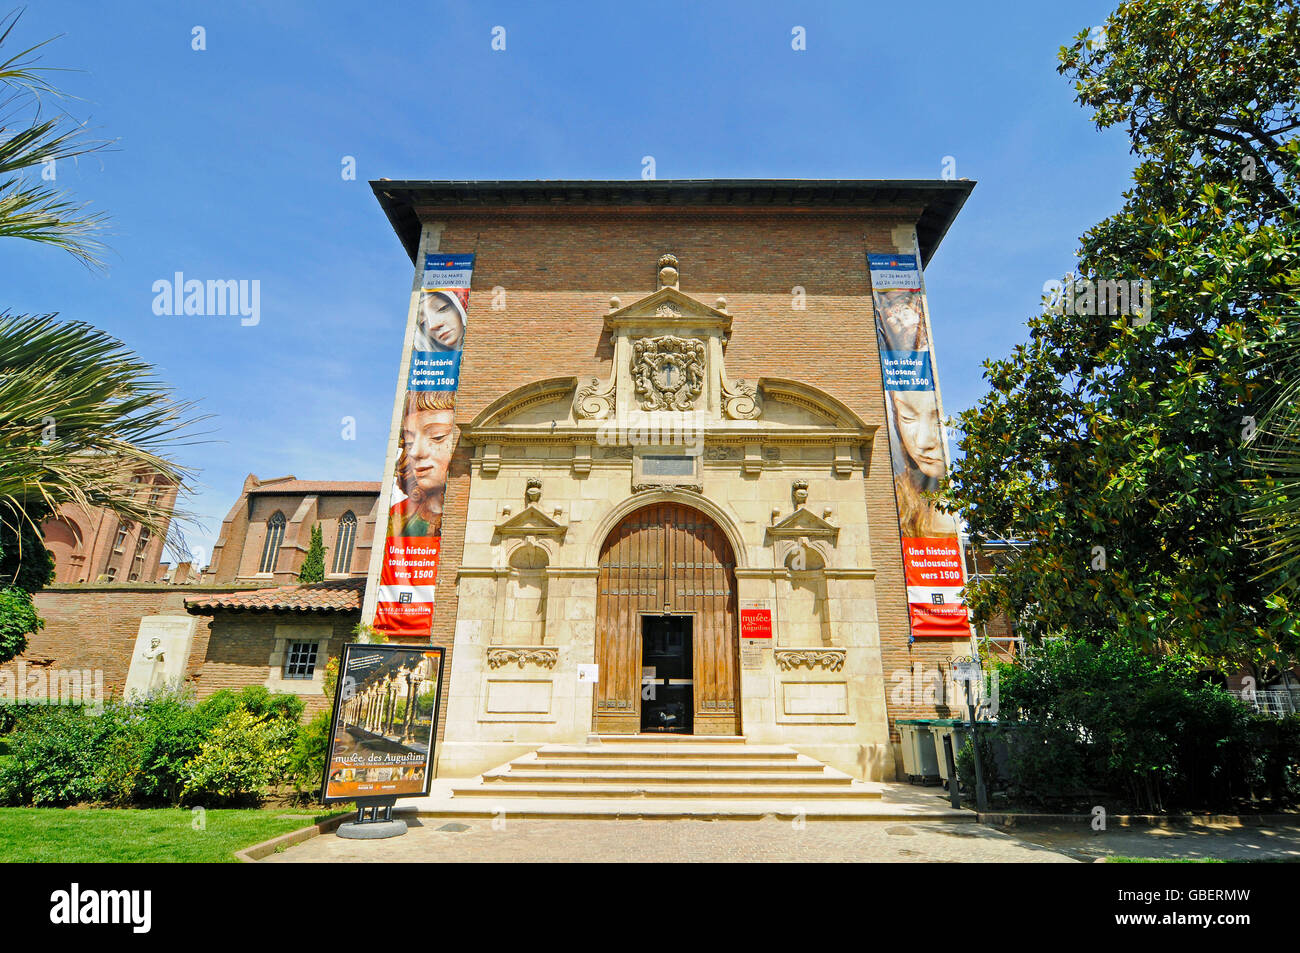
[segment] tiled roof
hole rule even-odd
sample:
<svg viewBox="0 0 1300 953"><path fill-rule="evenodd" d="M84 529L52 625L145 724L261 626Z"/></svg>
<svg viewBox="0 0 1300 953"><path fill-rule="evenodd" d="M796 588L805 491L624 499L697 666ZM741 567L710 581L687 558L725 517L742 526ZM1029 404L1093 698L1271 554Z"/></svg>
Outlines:
<svg viewBox="0 0 1300 953"><path fill-rule="evenodd" d="M287 480L258 486L249 490L249 494L268 493L334 493L377 494L381 491L381 483L377 481L323 481Z"/></svg>
<svg viewBox="0 0 1300 953"><path fill-rule="evenodd" d="M360 610L366 580L362 578L269 588L187 599L186 608L190 613L201 614L219 609L250 610L342 611Z"/></svg>

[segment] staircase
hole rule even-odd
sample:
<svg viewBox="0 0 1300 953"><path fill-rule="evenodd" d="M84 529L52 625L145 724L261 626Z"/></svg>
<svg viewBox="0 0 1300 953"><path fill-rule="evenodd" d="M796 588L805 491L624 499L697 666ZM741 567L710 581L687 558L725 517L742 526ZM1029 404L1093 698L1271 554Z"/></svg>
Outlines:
<svg viewBox="0 0 1300 953"><path fill-rule="evenodd" d="M471 780L451 782L446 794L420 804L419 814L433 816L615 817L680 817L743 818L769 816L911 820L969 813L945 811L941 804L927 805L884 799L885 785L861 781L783 745L750 745L742 737L667 735L604 736L589 744L549 744Z"/></svg>

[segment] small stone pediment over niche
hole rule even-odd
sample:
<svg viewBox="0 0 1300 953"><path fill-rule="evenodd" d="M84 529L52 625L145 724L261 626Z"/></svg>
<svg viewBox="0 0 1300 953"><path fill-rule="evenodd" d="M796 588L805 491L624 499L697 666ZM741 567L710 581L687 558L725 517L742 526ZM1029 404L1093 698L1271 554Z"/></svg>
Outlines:
<svg viewBox="0 0 1300 953"><path fill-rule="evenodd" d="M674 287L664 287L623 307L611 306L605 317L606 327L616 327L628 323L642 324L650 322L668 331L675 324L716 326L725 334L731 331L732 317L725 307L725 299L719 299L717 307L712 307Z"/></svg>
<svg viewBox="0 0 1300 953"><path fill-rule="evenodd" d="M769 537L776 539L787 539L805 537L812 539L824 539L833 544L837 539L840 528L805 508L801 507L766 529Z"/></svg>
<svg viewBox="0 0 1300 953"><path fill-rule="evenodd" d="M536 536L562 538L567 533L567 526L548 515L537 506L531 504L496 525L495 529L497 534L503 537L521 537Z"/></svg>

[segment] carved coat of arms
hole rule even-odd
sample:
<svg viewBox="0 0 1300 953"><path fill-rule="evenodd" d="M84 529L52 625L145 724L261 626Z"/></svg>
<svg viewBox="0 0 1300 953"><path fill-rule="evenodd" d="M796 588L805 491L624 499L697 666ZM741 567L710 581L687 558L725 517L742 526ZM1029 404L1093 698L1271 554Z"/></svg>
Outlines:
<svg viewBox="0 0 1300 953"><path fill-rule="evenodd" d="M705 345L703 341L672 336L639 339L634 343L632 358L632 374L641 409L647 411L661 410L684 411L690 410L702 392L705 378Z"/></svg>

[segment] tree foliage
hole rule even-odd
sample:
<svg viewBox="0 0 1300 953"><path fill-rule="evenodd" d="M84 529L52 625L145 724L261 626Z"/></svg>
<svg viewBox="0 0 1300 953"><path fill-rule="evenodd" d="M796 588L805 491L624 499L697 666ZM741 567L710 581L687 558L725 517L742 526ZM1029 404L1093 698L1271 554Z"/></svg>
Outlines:
<svg viewBox="0 0 1300 953"><path fill-rule="evenodd" d="M325 577L325 555L321 525L317 523L312 526L309 547L298 576L298 582L303 583L313 583L322 582Z"/></svg>
<svg viewBox="0 0 1300 953"><path fill-rule="evenodd" d="M94 213L61 190L47 185L37 169L57 168L57 162L102 150L108 144L86 138L85 125L61 110L50 115L49 104L65 98L47 79L53 68L38 66L39 52L48 40L0 57L0 238L20 238L64 249L89 266L100 266L103 247L96 237L106 223L102 214ZM14 44L14 31L21 17L21 9L0 18L0 51Z"/></svg>
<svg viewBox="0 0 1300 953"><path fill-rule="evenodd" d="M1300 37L1295 6L1282 0L1142 0L1122 4L1105 24L1104 39L1086 31L1061 50L1059 71L1075 78L1078 102L1091 109L1099 129L1122 125L1139 160L1121 209L1082 236L1076 273L1087 280L1151 280L1152 307L1141 316L1046 305L1028 324L1029 339L1008 358L984 363L991 391L960 418L962 455L949 484L950 502L964 512L974 537L1018 538L1028 543L1000 574L970 585L967 596L978 620L1000 613L1028 620L1030 632L1057 632L1098 642L1112 634L1142 646L1176 647L1231 668L1294 656L1300 644L1300 621L1276 591L1287 579L1262 580L1246 529L1259 496L1247 481L1246 449L1263 395L1277 385L1279 355L1300 287L1300 142Z"/></svg>

